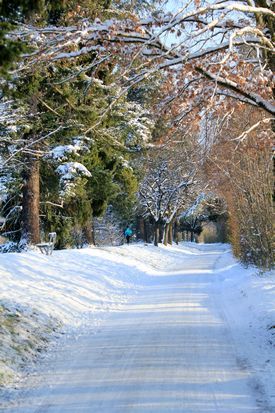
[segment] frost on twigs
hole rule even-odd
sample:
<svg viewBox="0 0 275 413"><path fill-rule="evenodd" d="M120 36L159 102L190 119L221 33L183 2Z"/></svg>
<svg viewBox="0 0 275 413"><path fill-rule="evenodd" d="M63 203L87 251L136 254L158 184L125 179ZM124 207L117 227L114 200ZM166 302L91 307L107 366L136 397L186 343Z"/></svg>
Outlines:
<svg viewBox="0 0 275 413"><path fill-rule="evenodd" d="M123 231L121 227L119 220L113 210L112 206L110 206L102 217L96 218L94 220L94 229L95 241L97 246L108 245L122 245L124 240L123 235Z"/></svg>
<svg viewBox="0 0 275 413"><path fill-rule="evenodd" d="M173 14L157 13L143 20L133 14L124 19L113 18L103 21L97 19L93 21L85 20L76 26L39 28L30 26L19 28L11 34L33 44L36 49L33 54L25 57L25 68L31 67L35 64L45 64L68 60L78 61L80 57L94 54L93 67L111 62L120 73L121 79L127 85L133 85L161 71L171 75L172 69L175 77L186 70L187 65L191 65L194 72L201 75L202 88L206 87L204 80L210 80L212 97L226 90L232 91L235 99L246 98L246 103L257 106L274 115L275 109L272 103L272 81L265 85L257 83L258 74L267 79L274 48L271 38L275 15L270 4L266 2L266 7L260 7L235 1L230 2L224 1L203 4L199 2L188 2ZM247 63L250 76L246 76L241 70ZM226 64L230 60L230 67ZM190 88L194 90L190 83Z"/></svg>
<svg viewBox="0 0 275 413"><path fill-rule="evenodd" d="M185 161L185 164L181 157L165 153L160 156L154 155L154 158L151 153L146 161L146 174L140 185L139 192L139 200L145 217L150 217L156 222L163 222L167 224L173 221L177 215L184 207L188 202L189 195L187 195L189 188L194 185L196 173L197 173L191 162Z"/></svg>

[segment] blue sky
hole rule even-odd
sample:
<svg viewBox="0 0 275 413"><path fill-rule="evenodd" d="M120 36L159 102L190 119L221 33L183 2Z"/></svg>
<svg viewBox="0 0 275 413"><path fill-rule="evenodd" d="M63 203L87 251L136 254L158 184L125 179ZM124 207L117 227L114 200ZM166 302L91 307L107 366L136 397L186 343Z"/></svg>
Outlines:
<svg viewBox="0 0 275 413"><path fill-rule="evenodd" d="M166 9L173 12L177 10L181 7L182 7L182 1L176 0L170 0L167 2Z"/></svg>

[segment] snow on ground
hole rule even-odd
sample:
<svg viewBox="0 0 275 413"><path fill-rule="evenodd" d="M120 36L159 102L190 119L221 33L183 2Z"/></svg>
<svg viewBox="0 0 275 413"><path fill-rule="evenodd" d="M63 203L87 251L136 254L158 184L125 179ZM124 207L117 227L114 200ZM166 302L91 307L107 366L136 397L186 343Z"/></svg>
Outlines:
<svg viewBox="0 0 275 413"><path fill-rule="evenodd" d="M21 365L29 363L34 352L41 349L50 339L51 333L63 324L63 334L73 330L83 330L87 326L97 326L110 310L117 308L126 301L138 288L138 278L139 272L136 268L124 263L125 259L120 257L110 257L109 253L95 249L88 248L81 250L73 250L55 251L52 256L46 256L36 252L13 253L0 255L0 275L1 279L0 300L0 384L6 384L18 375Z"/></svg>
<svg viewBox="0 0 275 413"><path fill-rule="evenodd" d="M27 329L33 337L28 337L29 345L39 337L39 342L35 348L41 348L41 341L48 341L50 332L62 322L64 335L68 336L68 332L84 331L88 329L96 329L112 311L116 311L125 303L157 282L157 276L173 276L196 273L213 275L213 282L207 284L207 294L214 297L221 316L231 328L232 339L237 349L239 365L253 371L260 380L254 383L257 390L263 393L263 399L269 400L269 406L275 403L275 357L274 353L275 341L275 274L260 275L255 268L245 269L233 258L228 245L216 244L203 245L199 244L184 243L178 246L156 248L151 245L135 244L128 246L55 251L52 256L44 256L37 252L6 254L0 256L1 289L0 294L0 318L4 312L13 322L0 331L0 368L3 374L17 374L22 364L30 363L30 357L14 357L14 351L17 345L19 356L22 351L22 342L15 338ZM14 327L14 319L20 319L22 329ZM3 339L12 329L13 333L11 340ZM209 258L213 259L213 264L209 265ZM33 333L40 330L40 334Z"/></svg>
<svg viewBox="0 0 275 413"><path fill-rule="evenodd" d="M256 389L266 395L273 407L271 410L262 410L265 411L270 411L275 413L275 273L271 272L263 274L254 268L245 269L233 259L232 254L225 254L217 264L217 272L220 272L219 282L216 286L219 305L223 312L225 317L232 327L232 331L235 344L238 349L240 356L239 362L245 368L249 368L255 375L261 379L261 384L255 385L262 388ZM232 264L229 263L231 259Z"/></svg>
<svg viewBox="0 0 275 413"><path fill-rule="evenodd" d="M58 322L45 314L40 314L29 306L23 306L12 302L0 304L0 386L14 382L15 378L19 378L17 369L21 366L23 367L32 362L36 359L38 354L45 350L53 334L60 326Z"/></svg>

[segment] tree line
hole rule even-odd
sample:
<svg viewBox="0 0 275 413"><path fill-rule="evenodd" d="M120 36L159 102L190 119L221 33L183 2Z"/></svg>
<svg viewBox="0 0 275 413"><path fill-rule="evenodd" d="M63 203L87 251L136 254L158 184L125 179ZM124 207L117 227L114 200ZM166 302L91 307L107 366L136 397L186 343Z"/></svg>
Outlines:
<svg viewBox="0 0 275 413"><path fill-rule="evenodd" d="M39 242L42 232L58 231L58 248L73 244L73 234L80 229L88 243L93 242L93 219L103 215L109 206L122 227L139 215L152 225L155 245L161 240L166 244L177 232L174 228L180 225L199 232L202 224L216 215L214 202L227 207L219 209L219 215L227 217L227 235L237 256L247 263L270 267L273 261L271 236L272 180L271 140L273 132L274 10L268 1L228 1L207 3L200 1L189 3L178 10L169 11L161 1L136 2L120 1L16 1L8 0L1 3L1 104L1 178L2 232L17 241Z"/></svg>

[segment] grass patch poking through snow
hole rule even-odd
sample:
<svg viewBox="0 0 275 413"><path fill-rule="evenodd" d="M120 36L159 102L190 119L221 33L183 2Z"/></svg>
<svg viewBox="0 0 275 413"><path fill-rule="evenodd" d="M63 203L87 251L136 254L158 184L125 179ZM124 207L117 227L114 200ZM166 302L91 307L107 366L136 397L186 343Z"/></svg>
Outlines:
<svg viewBox="0 0 275 413"><path fill-rule="evenodd" d="M28 308L18 305L1 302L0 305L0 386L5 386L12 383L14 379L20 376L20 372L27 363L33 362L39 353L47 346L52 332L56 330L60 324L55 319Z"/></svg>

